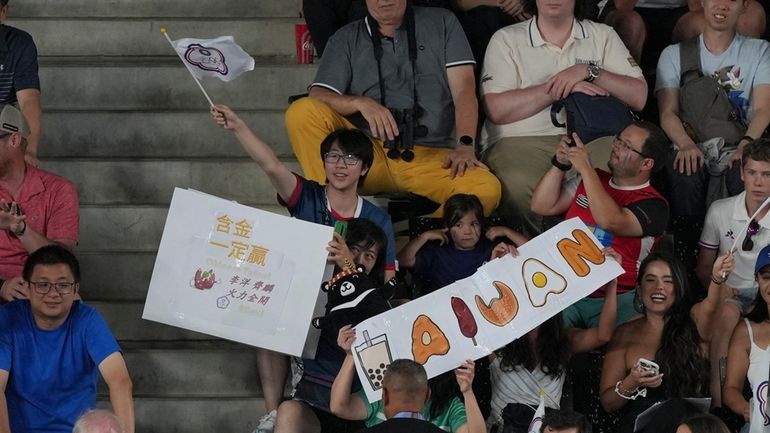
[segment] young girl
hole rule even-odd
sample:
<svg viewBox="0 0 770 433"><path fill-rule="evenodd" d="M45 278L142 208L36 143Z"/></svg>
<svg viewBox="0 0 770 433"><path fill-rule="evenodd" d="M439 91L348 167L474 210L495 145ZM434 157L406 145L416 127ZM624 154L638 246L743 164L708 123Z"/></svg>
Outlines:
<svg viewBox="0 0 770 433"><path fill-rule="evenodd" d="M598 327L589 329L564 328L561 313L554 316L522 337L510 343L502 349L496 352L496 356L491 365L492 387L492 414L489 420L490 428L497 425L497 430L514 433L526 432L539 402L539 391L544 391L546 408L559 409L567 367L571 354L590 351L608 342L611 338L615 323L616 313L616 279L608 284L605 300L601 312ZM603 253L620 263L622 257L613 250L607 247ZM504 424L506 430L501 430Z"/></svg>
<svg viewBox="0 0 770 433"><path fill-rule="evenodd" d="M456 281L470 276L489 259L495 244L491 241L498 237L505 237L517 245L523 244L527 239L520 234L506 227L498 226L490 228L483 238L483 211L481 203L475 195L455 194L448 199L444 205L444 218L445 228L427 231L410 241L400 252L398 256L400 266L404 268L412 268L414 273L425 286L425 294L446 286Z"/></svg>

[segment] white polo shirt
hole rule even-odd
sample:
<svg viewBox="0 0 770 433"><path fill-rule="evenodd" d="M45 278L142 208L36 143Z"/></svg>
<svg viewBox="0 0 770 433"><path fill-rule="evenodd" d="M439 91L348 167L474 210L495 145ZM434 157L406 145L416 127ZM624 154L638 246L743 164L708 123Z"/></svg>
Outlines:
<svg viewBox="0 0 770 433"><path fill-rule="evenodd" d="M713 202L707 213L699 244L703 249L718 250L719 255L725 254L729 250L739 233L746 225L750 216L747 212L745 205L745 191L737 195ZM756 287L756 283L754 279L754 268L757 256L761 249L770 243L770 212L759 221L760 229L752 238L754 244L752 251L743 251L742 245L745 234L741 234L741 242L736 246L735 257L735 268L728 278L727 283L730 287L741 289Z"/></svg>
<svg viewBox="0 0 770 433"><path fill-rule="evenodd" d="M481 79L481 94L505 92L509 90L526 88L542 84L559 72L575 64L585 64L592 62L613 73L635 77L642 77L642 72L615 31L609 26L587 20L582 21L574 20L571 35L562 48L545 41L538 28L534 17L526 21L502 28L493 35L486 52ZM564 128L554 126L550 120L550 106L529 118L503 125L498 125L486 120L482 141L491 144L504 137L517 136L531 136L560 135L566 132Z"/></svg>

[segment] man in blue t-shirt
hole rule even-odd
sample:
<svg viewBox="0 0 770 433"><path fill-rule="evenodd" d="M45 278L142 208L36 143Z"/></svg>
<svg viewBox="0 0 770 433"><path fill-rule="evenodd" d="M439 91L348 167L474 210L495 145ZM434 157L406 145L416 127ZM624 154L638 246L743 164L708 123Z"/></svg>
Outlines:
<svg viewBox="0 0 770 433"><path fill-rule="evenodd" d="M31 36L22 30L2 24L7 20L9 9L8 0L0 0L0 104L17 104L31 128L26 151L26 161L34 166L38 166L37 153L41 135L42 113L40 102L40 84L38 74L37 49Z"/></svg>
<svg viewBox="0 0 770 433"><path fill-rule="evenodd" d="M96 387L99 373L108 386L112 409L125 425L127 433L134 433L134 414L132 396L132 383L119 347L103 319L95 309L80 302L78 295L80 274L78 261L72 253L58 245L48 245L31 254L26 262L22 275L29 288L29 300L16 300L0 308L0 390L0 432L26 433L39 431L69 433L80 414L96 406Z"/></svg>

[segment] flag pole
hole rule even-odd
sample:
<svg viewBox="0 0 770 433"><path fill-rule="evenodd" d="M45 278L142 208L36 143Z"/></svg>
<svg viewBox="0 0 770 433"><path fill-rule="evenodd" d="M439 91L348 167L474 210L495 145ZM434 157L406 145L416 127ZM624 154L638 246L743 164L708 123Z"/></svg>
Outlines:
<svg viewBox="0 0 770 433"><path fill-rule="evenodd" d="M182 56L177 50L167 32L166 28L162 27L161 26L160 31L165 37L171 46L174 51L178 56L187 69L190 74L196 83L211 106L215 105L212 100L198 79L194 74L189 65Z"/></svg>

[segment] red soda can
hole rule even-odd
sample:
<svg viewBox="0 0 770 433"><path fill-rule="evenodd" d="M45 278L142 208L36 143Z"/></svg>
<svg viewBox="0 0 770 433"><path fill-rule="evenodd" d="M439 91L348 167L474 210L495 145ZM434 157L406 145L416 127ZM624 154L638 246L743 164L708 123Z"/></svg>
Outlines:
<svg viewBox="0 0 770 433"><path fill-rule="evenodd" d="M312 64L314 59L314 48L311 36L308 27L306 23L295 24L296 48L297 56L297 64Z"/></svg>

